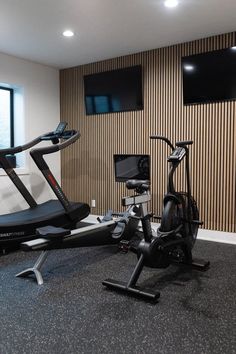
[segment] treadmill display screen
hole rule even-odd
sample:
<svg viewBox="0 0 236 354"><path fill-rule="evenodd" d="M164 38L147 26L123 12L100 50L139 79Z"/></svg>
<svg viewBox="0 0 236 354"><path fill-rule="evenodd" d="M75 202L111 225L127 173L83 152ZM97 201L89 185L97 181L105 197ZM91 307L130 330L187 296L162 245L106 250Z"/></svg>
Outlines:
<svg viewBox="0 0 236 354"><path fill-rule="evenodd" d="M125 182L130 179L145 180L150 180L150 156L148 155L136 155L138 154L130 155L124 155L126 154L119 155L115 154L117 155L114 155L115 177L116 182Z"/></svg>

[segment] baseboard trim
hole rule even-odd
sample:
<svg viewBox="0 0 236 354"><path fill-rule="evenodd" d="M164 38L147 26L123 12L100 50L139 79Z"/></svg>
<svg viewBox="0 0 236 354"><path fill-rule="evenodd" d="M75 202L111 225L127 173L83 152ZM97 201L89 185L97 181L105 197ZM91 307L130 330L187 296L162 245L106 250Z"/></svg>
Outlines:
<svg viewBox="0 0 236 354"><path fill-rule="evenodd" d="M236 233L231 233L213 230L201 229L199 229L197 238L200 240L210 241L222 243L231 244L236 244ZM152 223L154 229L158 227L159 225L160 224L154 223Z"/></svg>
<svg viewBox="0 0 236 354"><path fill-rule="evenodd" d="M201 240L216 242L236 245L236 233L231 233L219 231L203 229L199 229L198 235L198 239ZM98 222L97 219L98 215L94 215L92 214L82 221L94 223ZM158 223L152 223L152 226L155 230L159 225ZM98 217L102 218L102 215Z"/></svg>
<svg viewBox="0 0 236 354"><path fill-rule="evenodd" d="M211 241L223 243L232 244L236 245L236 233L231 233L219 231L207 230L203 229L199 229L198 235L198 239L209 241Z"/></svg>

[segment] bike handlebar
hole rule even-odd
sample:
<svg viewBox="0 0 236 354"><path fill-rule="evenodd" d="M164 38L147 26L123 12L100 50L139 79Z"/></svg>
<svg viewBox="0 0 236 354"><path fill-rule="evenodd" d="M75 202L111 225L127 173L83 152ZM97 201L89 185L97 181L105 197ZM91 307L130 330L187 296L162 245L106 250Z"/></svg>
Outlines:
<svg viewBox="0 0 236 354"><path fill-rule="evenodd" d="M162 140L170 146L173 151L175 148L168 138L165 137L160 135L152 135L151 134L150 139L157 139Z"/></svg>
<svg viewBox="0 0 236 354"><path fill-rule="evenodd" d="M172 150L175 150L175 148L173 144L171 143L169 139L163 136L159 135L152 135L151 134L150 139L157 139L162 140L168 144L170 146ZM184 147L186 150L187 146L188 145L192 145L193 143L193 141L191 140L188 140L184 141L179 141L174 144L178 147Z"/></svg>

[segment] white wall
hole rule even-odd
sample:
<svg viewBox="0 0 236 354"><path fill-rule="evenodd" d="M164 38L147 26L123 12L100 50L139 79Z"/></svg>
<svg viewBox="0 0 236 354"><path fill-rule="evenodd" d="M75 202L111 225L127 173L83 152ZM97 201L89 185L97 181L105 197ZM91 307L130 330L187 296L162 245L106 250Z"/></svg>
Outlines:
<svg viewBox="0 0 236 354"><path fill-rule="evenodd" d="M16 115L17 121L17 130L15 134L17 137L17 145L31 140L41 134L55 129L60 119L59 86L59 70L39 64L3 54L0 53L0 84L5 83L19 87L22 94L22 108L19 107ZM47 200L54 196L41 174L27 153L25 160L25 166L17 171L21 173L20 177L32 193L38 202L42 202ZM6 213L23 209L28 206L15 187L7 177L0 172L0 214ZM60 156L58 152L47 158L47 162L49 163L53 173L60 183Z"/></svg>

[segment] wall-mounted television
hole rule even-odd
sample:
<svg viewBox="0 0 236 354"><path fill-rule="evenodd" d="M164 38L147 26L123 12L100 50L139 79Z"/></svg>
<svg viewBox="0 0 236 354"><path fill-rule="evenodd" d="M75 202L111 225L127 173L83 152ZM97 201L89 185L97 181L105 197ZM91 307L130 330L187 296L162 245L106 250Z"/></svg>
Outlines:
<svg viewBox="0 0 236 354"><path fill-rule="evenodd" d="M138 110L143 110L142 69L141 65L121 69L103 72L84 76L85 109L87 115L129 111Z"/></svg>
<svg viewBox="0 0 236 354"><path fill-rule="evenodd" d="M226 49L214 51L196 55L188 56L182 58L183 88L183 98L184 104L206 103L236 99L236 47L232 47Z"/></svg>
<svg viewBox="0 0 236 354"><path fill-rule="evenodd" d="M115 154L114 157L115 177L115 181L118 182L126 182L126 181L131 179L144 180L150 180L150 157L149 155L137 154L120 154L122 155Z"/></svg>

